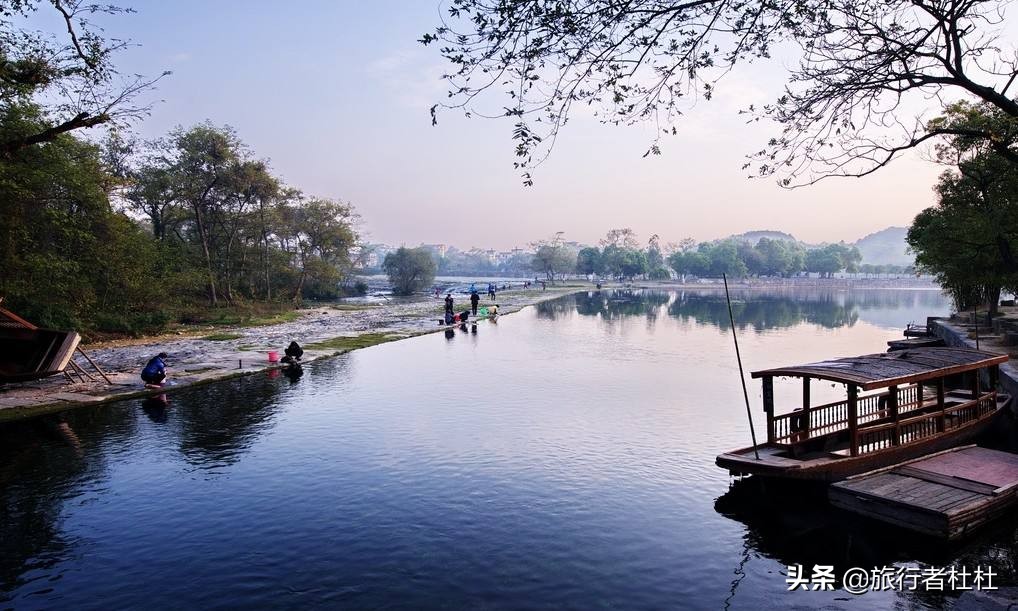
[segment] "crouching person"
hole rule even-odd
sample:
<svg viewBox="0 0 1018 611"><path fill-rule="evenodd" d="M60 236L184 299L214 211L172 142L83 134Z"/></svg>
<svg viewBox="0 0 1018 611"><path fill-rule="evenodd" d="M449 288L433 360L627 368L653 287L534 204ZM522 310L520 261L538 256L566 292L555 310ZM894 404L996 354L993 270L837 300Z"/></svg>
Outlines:
<svg viewBox="0 0 1018 611"><path fill-rule="evenodd" d="M161 352L149 361L141 373L141 377L147 386L157 387L161 387L166 378L165 368L166 369L165 359L169 356L165 352Z"/></svg>

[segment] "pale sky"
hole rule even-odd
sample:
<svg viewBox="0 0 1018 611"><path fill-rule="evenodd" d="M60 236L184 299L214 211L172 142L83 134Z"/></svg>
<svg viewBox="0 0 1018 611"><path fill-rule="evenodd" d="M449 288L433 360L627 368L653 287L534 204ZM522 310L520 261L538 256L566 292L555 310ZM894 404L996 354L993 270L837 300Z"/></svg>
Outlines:
<svg viewBox="0 0 1018 611"><path fill-rule="evenodd" d="M448 111L433 128L427 108L445 98L446 85L438 78L446 68L436 49L415 42L436 25L439 5L435 0L261 2L250 0L175 0L171 2L133 2L138 13L106 20L108 35L130 38L142 46L123 53L117 64L125 71L152 75L168 69L174 72L160 83L153 115L135 126L142 138L159 137L178 124L187 126L206 120L235 127L240 137L288 183L311 194L351 201L362 216L368 239L392 244L445 243L461 247L512 248L564 231L566 239L594 244L611 227L632 227L643 240L657 232L665 243L689 236L702 241L754 229L783 230L809 242L853 240L891 225L908 225L917 212L935 202L931 189L940 168L911 154L866 179L836 179L793 191L779 188L772 179L747 179L742 161L779 131L772 125L746 126L736 112L741 106L770 102L781 92L781 65L751 66L723 82L713 101L699 103L678 123L679 136L663 140L663 155L642 158L654 134L649 126L613 127L577 115L562 132L551 158L534 172L535 187L524 187L514 167L510 121L465 118Z"/></svg>

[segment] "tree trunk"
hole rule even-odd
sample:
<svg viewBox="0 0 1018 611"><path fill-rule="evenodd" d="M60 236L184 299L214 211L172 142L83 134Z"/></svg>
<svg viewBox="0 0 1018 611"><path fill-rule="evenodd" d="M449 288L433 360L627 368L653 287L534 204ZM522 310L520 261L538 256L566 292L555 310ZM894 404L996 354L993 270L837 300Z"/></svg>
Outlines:
<svg viewBox="0 0 1018 611"><path fill-rule="evenodd" d="M214 307L218 305L215 276L212 264L208 240L207 229L202 218L200 205L196 203L192 205L195 215L196 224L201 242L206 265L207 277L207 290L210 301L210 305Z"/></svg>
<svg viewBox="0 0 1018 611"><path fill-rule="evenodd" d="M988 321L992 326L992 320L998 313L1001 290L1001 287L987 287L987 297L988 301L987 305Z"/></svg>

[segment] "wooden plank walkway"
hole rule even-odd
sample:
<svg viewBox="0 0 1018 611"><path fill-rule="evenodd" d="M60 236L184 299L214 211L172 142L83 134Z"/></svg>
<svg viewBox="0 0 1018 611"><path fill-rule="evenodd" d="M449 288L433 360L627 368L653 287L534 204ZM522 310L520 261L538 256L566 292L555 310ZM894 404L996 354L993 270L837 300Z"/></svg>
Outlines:
<svg viewBox="0 0 1018 611"><path fill-rule="evenodd" d="M943 339L936 337L910 337L910 338L891 340L886 343L891 351L914 348L933 347L944 347L946 345Z"/></svg>
<svg viewBox="0 0 1018 611"><path fill-rule="evenodd" d="M1018 500L1018 455L968 445L876 471L859 475L833 485L829 488L829 499L834 506L905 528L941 538L956 539L991 520L1004 512Z"/></svg>

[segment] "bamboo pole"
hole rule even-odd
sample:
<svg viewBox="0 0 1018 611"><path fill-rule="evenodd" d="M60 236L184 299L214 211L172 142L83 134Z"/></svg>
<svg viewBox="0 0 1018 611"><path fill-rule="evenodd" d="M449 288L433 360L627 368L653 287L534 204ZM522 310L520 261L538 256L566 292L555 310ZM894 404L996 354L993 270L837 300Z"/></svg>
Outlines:
<svg viewBox="0 0 1018 611"><path fill-rule="evenodd" d="M731 327L732 333L737 359L747 415L749 422L754 454L757 461L759 457L755 432L744 374L740 351L737 339L735 323L727 281L727 275L723 274L727 305L730 317Z"/></svg>

